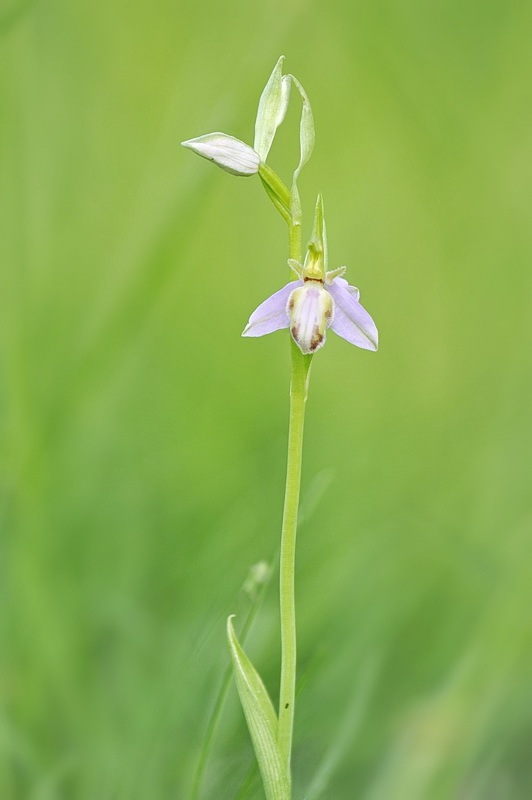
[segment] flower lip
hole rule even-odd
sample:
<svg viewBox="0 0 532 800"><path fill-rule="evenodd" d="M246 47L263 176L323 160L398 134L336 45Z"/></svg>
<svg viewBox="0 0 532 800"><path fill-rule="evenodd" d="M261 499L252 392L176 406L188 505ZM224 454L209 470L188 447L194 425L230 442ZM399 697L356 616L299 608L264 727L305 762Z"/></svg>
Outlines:
<svg viewBox="0 0 532 800"><path fill-rule="evenodd" d="M287 306L287 310L290 321L290 331L294 340L304 354L310 354L322 347L326 338L326 330L332 322L334 311L334 302L330 294L323 286L323 282L315 279L311 279L304 282L304 286L295 288L290 295Z"/></svg>

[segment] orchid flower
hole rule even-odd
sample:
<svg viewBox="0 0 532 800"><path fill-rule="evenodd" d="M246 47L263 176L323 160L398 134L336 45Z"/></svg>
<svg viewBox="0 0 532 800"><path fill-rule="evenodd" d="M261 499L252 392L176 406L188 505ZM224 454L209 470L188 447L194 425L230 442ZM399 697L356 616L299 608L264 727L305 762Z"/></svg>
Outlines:
<svg viewBox="0 0 532 800"><path fill-rule="evenodd" d="M292 270L298 275L298 279L287 284L264 301L252 314L242 336L247 337L259 337L281 329L290 328L291 335L303 354L312 354L325 344L326 332L329 327L338 335L350 343L364 349L376 351L378 346L378 331L372 318L359 302L359 290L349 284L343 277L347 267L340 267L331 271L325 271L321 254L310 245L304 267L291 258L288 262Z"/></svg>

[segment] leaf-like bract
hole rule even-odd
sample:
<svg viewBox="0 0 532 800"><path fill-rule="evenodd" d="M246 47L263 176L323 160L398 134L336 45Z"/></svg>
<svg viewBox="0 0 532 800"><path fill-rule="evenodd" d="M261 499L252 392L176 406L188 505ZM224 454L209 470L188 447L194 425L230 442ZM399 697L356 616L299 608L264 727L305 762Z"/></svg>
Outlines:
<svg viewBox="0 0 532 800"><path fill-rule="evenodd" d="M300 160L298 166L294 172L291 194L292 196L292 214L294 219L298 221L301 219L301 208L297 183L301 171L303 167L309 160L313 150L315 139L315 131L312 111L309 99L301 83L292 74L290 77L300 94L302 99L302 110L300 122Z"/></svg>
<svg viewBox="0 0 532 800"><path fill-rule="evenodd" d="M290 79L282 74L282 68L285 56L281 56L278 60L266 85L260 97L255 126L254 150L259 154L262 161L266 160L278 127L284 120L288 104L290 92Z"/></svg>

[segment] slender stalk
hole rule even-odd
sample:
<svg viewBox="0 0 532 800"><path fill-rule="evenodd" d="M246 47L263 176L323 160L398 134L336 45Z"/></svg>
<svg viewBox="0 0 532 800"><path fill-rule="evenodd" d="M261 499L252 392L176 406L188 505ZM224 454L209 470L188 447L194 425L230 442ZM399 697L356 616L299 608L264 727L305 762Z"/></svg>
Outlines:
<svg viewBox="0 0 532 800"><path fill-rule="evenodd" d="M290 409L287 468L280 557L280 609L282 657L279 708L278 741L281 757L289 776L290 769L294 715L297 651L296 644L295 588L295 552L301 477L303 436L308 376L312 357L303 355L295 343L291 339L291 364ZM300 226L292 223L289 227L290 257L300 261L301 236Z"/></svg>
<svg viewBox="0 0 532 800"><path fill-rule="evenodd" d="M289 779L293 733L297 658L295 600L295 553L300 491L304 421L309 372L312 359L312 355L304 355L290 337L291 356L290 408L287 467L280 556L280 614L281 636L281 673L278 724L278 743L282 761ZM291 208L291 194L275 172L265 165L261 165L259 174L269 197L288 224L289 238L289 257L301 263L301 228L299 219L294 218Z"/></svg>
<svg viewBox="0 0 532 800"><path fill-rule="evenodd" d="M289 248L290 258L301 261L301 227L299 223L291 222L289 225Z"/></svg>

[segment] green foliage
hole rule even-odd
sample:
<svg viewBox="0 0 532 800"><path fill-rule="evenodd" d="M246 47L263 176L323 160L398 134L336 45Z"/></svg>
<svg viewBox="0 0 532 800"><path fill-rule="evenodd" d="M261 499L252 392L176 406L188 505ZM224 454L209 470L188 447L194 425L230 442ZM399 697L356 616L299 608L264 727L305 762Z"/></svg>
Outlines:
<svg viewBox="0 0 532 800"><path fill-rule="evenodd" d="M295 220L301 222L302 213L300 197L298 187L298 181L302 168L308 163L314 147L315 137L314 121L310 102L306 93L300 81L293 76L290 76L301 96L302 102L302 106L300 122L300 156L298 165L294 171L291 192L291 204L292 214Z"/></svg>
<svg viewBox="0 0 532 800"><path fill-rule="evenodd" d="M227 633L239 696L246 718L260 770L267 800L288 800L290 796L290 782L283 765L277 742L277 733L278 721L270 698L259 675L239 643L230 617L227 623Z"/></svg>
<svg viewBox="0 0 532 800"><path fill-rule="evenodd" d="M266 161L278 127L283 121L286 115L290 94L290 77L282 75L284 56L280 56L260 97L255 124L254 150L260 155L262 161Z"/></svg>

